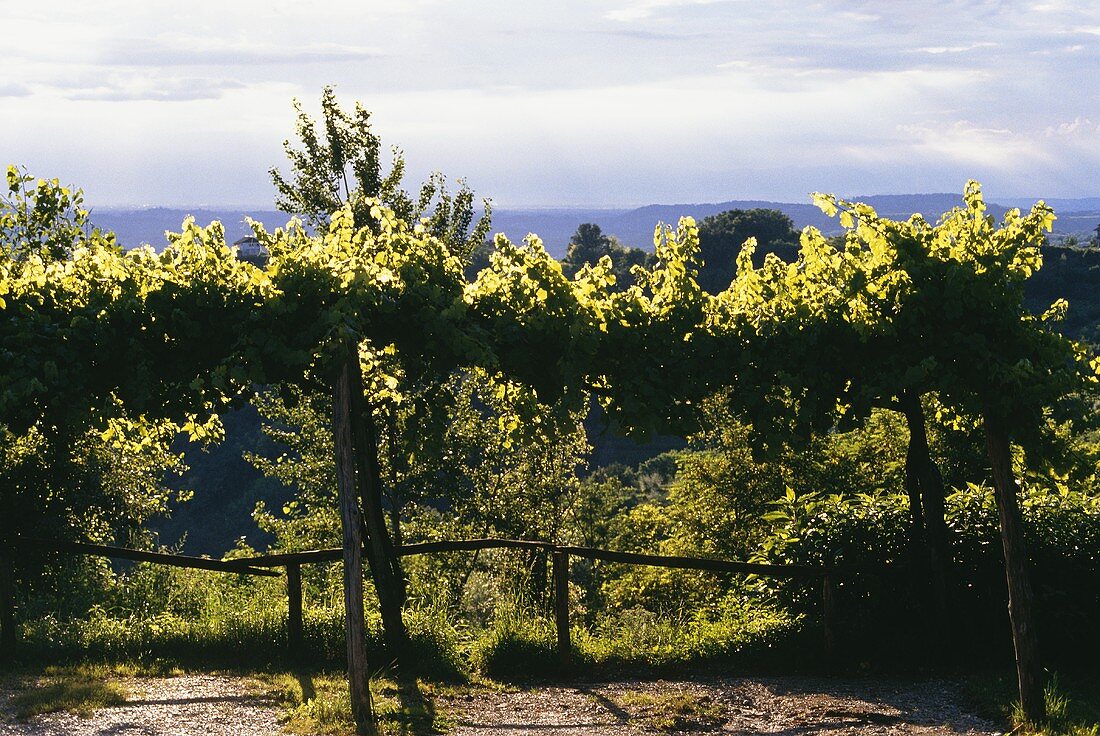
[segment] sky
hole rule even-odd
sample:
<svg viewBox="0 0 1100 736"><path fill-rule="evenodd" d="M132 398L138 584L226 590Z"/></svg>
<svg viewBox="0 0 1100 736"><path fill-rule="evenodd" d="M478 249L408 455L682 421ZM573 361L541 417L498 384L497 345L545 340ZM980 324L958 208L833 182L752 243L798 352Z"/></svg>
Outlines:
<svg viewBox="0 0 1100 736"><path fill-rule="evenodd" d="M385 144L403 148L413 180L436 170L460 178L499 207L604 207L758 199L803 203L811 191L859 194L961 192L966 179L977 178L993 198L1100 196L1100 4L1092 0L875 2L852 0L569 0L555 1L329 0L324 3L246 0L0 2L4 49L0 72L0 161L81 186L98 206L273 206L268 169L285 161L281 143L294 134L293 98L315 113L323 84L332 84L346 105L363 102Z"/></svg>

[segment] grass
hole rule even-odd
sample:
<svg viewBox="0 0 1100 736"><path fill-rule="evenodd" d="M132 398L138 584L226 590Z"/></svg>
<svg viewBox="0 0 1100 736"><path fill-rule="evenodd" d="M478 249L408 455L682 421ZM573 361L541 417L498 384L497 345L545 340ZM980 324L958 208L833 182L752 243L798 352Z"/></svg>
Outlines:
<svg viewBox="0 0 1100 736"><path fill-rule="evenodd" d="M725 722L721 708L708 696L688 692L660 693L637 691L628 691L617 697L619 706L632 711L632 719L650 729L669 732L718 730Z"/></svg>
<svg viewBox="0 0 1100 736"><path fill-rule="evenodd" d="M1053 674L1045 690L1047 721L1041 724L1028 723L1023 717L1018 704L1015 677L1010 674L995 674L970 677L968 681L968 688L977 705L989 716L1011 724L1013 732L1019 736L1100 736L1100 678L1095 675L1063 678Z"/></svg>
<svg viewBox="0 0 1100 736"><path fill-rule="evenodd" d="M299 671L257 675L266 692L282 703L284 728L290 734L338 736L354 734L355 730L346 676L342 673ZM454 725L445 714L436 709L432 696L440 693L445 686L412 680L400 682L384 678L376 678L370 683L375 712L382 733L394 736L428 736L447 733Z"/></svg>
<svg viewBox="0 0 1100 736"><path fill-rule="evenodd" d="M11 671L7 678L24 686L10 701L19 719L28 719L41 714L65 712L90 718L98 709L125 704L130 693L119 679L138 677L159 677L181 675L183 671L166 660L146 662L136 660L112 665L91 663ZM290 734L338 736L351 735L355 732L346 677L343 672L299 670L274 672L236 672L256 680L258 692L274 698L281 706L284 728ZM374 678L371 686L376 715L381 731L388 736L434 736L451 730L454 726L445 713L437 711L432 697L445 692L455 692L457 686L414 681L400 682L385 678Z"/></svg>
<svg viewBox="0 0 1100 736"><path fill-rule="evenodd" d="M131 676L137 670L128 667L83 666L49 667L39 676L34 678L27 687L12 698L11 703L18 718L27 719L37 715L59 712L68 712L89 718L97 709L125 704L128 694L126 688L112 678Z"/></svg>
<svg viewBox="0 0 1100 736"><path fill-rule="evenodd" d="M716 614L688 616L660 615L639 608L601 617L594 627L574 625L571 630L572 656L564 663L557 650L555 625L542 614L511 605L502 606L488 627L467 645L467 659L473 671L496 679L520 682L537 682L579 675L611 678L621 673L642 674L673 674L705 668L712 671L770 664L789 669L812 664L820 641L804 625L804 618L762 605L737 603L728 605Z"/></svg>

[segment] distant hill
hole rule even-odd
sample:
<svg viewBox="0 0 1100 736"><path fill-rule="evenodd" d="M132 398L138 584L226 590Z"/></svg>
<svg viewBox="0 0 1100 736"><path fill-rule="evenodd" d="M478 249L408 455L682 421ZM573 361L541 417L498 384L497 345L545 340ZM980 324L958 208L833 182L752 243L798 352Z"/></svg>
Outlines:
<svg viewBox="0 0 1100 736"><path fill-rule="evenodd" d="M503 232L514 241L520 241L530 233L539 234L550 254L563 258L570 238L581 223L597 223L604 233L616 236L627 245L652 250L653 233L658 221L674 225L681 216L691 216L698 220L731 209L767 208L780 210L789 216L798 230L813 225L829 235L840 231L836 218L828 218L813 204L776 202L761 200L733 200L719 203L654 204L632 209L569 208L565 209L500 209L493 212L493 233ZM269 229L284 226L289 218L285 213L268 210L246 212L236 209L149 208L137 210L96 210L91 217L95 224L115 232L124 246L129 248L148 243L159 249L165 245L164 230L178 231L184 218L190 214L203 226L216 219L223 223L229 243L251 233L244 220L249 215ZM960 194L936 194L870 195L849 198L870 204L882 215L895 219L907 219L912 213L920 213L933 222L942 213L960 204ZM1100 223L1100 198L1048 200L1058 214L1054 233L1088 238ZM1035 200L1011 200L1007 204L989 203L989 213L1000 218L1009 206L1030 207Z"/></svg>
<svg viewBox="0 0 1100 736"><path fill-rule="evenodd" d="M221 416L225 429L225 441L206 448L180 441L175 449L184 452L188 471L181 477L167 479L167 486L194 491L193 499L175 506L169 518L158 518L149 523L149 528L158 534L160 543L175 546L183 539L182 551L187 554L219 556L234 546L238 538L243 537L256 549L265 549L274 539L261 531L251 517L257 501L263 501L271 508L278 509L294 497L294 492L274 479L265 477L241 455L246 451L272 457L279 450L262 432L260 415L252 406L246 405L241 408L223 412Z"/></svg>
<svg viewBox="0 0 1100 736"><path fill-rule="evenodd" d="M1047 198L1036 197L1024 199L1018 198L1002 201L1006 206L1019 208L1023 210L1029 209L1034 203L1041 199L1058 213L1100 212L1100 197L1074 198Z"/></svg>
<svg viewBox="0 0 1100 736"><path fill-rule="evenodd" d="M1096 343L1100 340L1100 250L1049 246L1042 249L1043 267L1026 282L1025 293L1025 305L1034 313L1041 313L1057 299L1064 298L1069 302L1069 308L1065 320L1057 329L1072 337Z"/></svg>
<svg viewBox="0 0 1100 736"><path fill-rule="evenodd" d="M246 216L258 221L270 230L284 226L290 218L283 212L258 210L247 212L235 209L193 209L156 207L141 209L99 209L92 212L90 218L95 225L114 232L124 247L132 248L147 244L159 250L166 245L165 231L179 232L184 218L193 215L197 223L204 226L216 220L222 223L226 231L227 241L231 243L252 232L245 222Z"/></svg>

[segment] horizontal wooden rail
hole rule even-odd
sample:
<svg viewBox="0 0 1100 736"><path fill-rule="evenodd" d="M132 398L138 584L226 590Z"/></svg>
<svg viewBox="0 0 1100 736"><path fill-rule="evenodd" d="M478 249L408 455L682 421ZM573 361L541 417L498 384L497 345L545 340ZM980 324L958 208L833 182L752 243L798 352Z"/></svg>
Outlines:
<svg viewBox="0 0 1100 736"><path fill-rule="evenodd" d="M399 556L411 556L430 553L468 551L495 548L537 549L552 552L564 552L572 556L609 561L681 569L693 569L717 572L738 573L787 578L810 577L822 577L827 574L826 568L801 565L782 565L721 560L691 557L657 555L614 551L595 548L557 545L538 541L486 538L488 539L452 540L418 543L400 546L395 550ZM262 567L281 567L290 564L303 564L342 560L342 548L326 548L322 549L238 558L223 561L226 565Z"/></svg>
<svg viewBox="0 0 1100 736"><path fill-rule="evenodd" d="M466 540L428 542L404 545L397 548L397 555L402 556L409 556L437 552L464 551L473 551L482 549L501 548L537 549L549 551L553 551L560 548L550 543L524 540L500 539L489 538Z"/></svg>
<svg viewBox="0 0 1100 736"><path fill-rule="evenodd" d="M7 540L0 545L48 551L66 552L162 564L171 566L264 576L280 576L278 572L256 568L246 564L242 565L229 561L159 552L153 552L79 542L51 540L23 537L15 537Z"/></svg>
<svg viewBox="0 0 1100 736"><path fill-rule="evenodd" d="M293 564L305 564L338 561L343 559L343 548L325 548L323 549L281 553L250 557L235 558L222 561L227 564L241 567L248 566L264 568L269 567L281 567Z"/></svg>
<svg viewBox="0 0 1100 736"><path fill-rule="evenodd" d="M553 548L573 556L632 564L681 569L692 569L716 572L741 573L786 578L811 577L822 577L828 574L826 569L799 565L782 565L718 560L702 558L644 554L612 551L594 548L567 546Z"/></svg>
<svg viewBox="0 0 1100 736"><path fill-rule="evenodd" d="M493 548L506 548L539 549L550 551L556 548L551 543L522 540L500 539L473 539L469 540L426 542L400 546L396 550L397 556L411 556L430 553L462 551L471 551ZM229 564L243 566L266 567L281 567L290 564L304 564L337 561L342 560L343 548L325 548L321 549L238 558L223 561Z"/></svg>

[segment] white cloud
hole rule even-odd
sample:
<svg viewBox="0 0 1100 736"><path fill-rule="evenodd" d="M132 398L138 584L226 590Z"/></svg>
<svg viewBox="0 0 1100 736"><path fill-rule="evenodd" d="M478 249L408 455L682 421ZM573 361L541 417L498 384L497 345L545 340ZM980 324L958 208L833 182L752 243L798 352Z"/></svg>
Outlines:
<svg viewBox="0 0 1100 736"><path fill-rule="evenodd" d="M1086 136L1095 136L1100 130L1100 125L1093 123L1088 117L1077 116L1074 120L1066 122L1061 122L1054 126L1048 126L1044 132L1047 137Z"/></svg>
<svg viewBox="0 0 1100 736"><path fill-rule="evenodd" d="M932 123L902 124L897 129L909 140L909 144L915 151L942 157L961 164L1010 170L1023 164L1048 158L1042 149L1032 140L1009 129L985 127L963 119L948 124Z"/></svg>
<svg viewBox="0 0 1100 736"><path fill-rule="evenodd" d="M0 82L0 97L26 97L32 94L31 88L24 84L15 82L11 83Z"/></svg>
<svg viewBox="0 0 1100 736"><path fill-rule="evenodd" d="M639 21L653 17L662 11L693 5L707 5L724 2L730 2L734 0L641 0L607 12L604 17L612 21L625 22Z"/></svg>
<svg viewBox="0 0 1100 736"><path fill-rule="evenodd" d="M99 58L100 63L109 65L145 66L212 65L224 66L262 64L292 64L358 61L375 58L384 54L379 48L332 43L281 44L174 33L160 35L154 39L121 39L111 42Z"/></svg>
<svg viewBox="0 0 1100 736"><path fill-rule="evenodd" d="M915 50L917 51L935 55L946 54L954 54L963 53L977 49L984 48L995 48L998 44L991 42L978 42L960 46L944 46L922 47Z"/></svg>
<svg viewBox="0 0 1100 736"><path fill-rule="evenodd" d="M246 86L235 80L194 77L163 77L153 78L142 76L112 74L100 84L74 87L65 91L65 96L72 100L95 100L121 102L134 101L164 101L175 102L214 99L219 99L226 91L242 89Z"/></svg>
<svg viewBox="0 0 1100 736"><path fill-rule="evenodd" d="M856 191L957 188L970 174L999 177L1002 192L1017 181L1059 197L1094 188L1097 133L1082 113L1100 94L1100 48L1087 40L1100 29L1100 4L1054 0L1028 4L947 0L889 6L867 0L772 0L571 0L522 6L508 0L461 4L430 0L334 0L321 6L290 0L193 0L184 6L128 0L15 4L0 2L0 21L8 42L0 75L0 106L9 156L45 172L73 169L71 179L118 202L146 195L152 201L268 201L265 169L281 160L280 142L293 133L292 96L314 103L322 84L334 83L342 100L361 99L373 112L383 140L404 146L414 170L467 174L477 190L517 203L639 203L657 199L800 198L811 188ZM109 177L107 162L128 175Z"/></svg>

